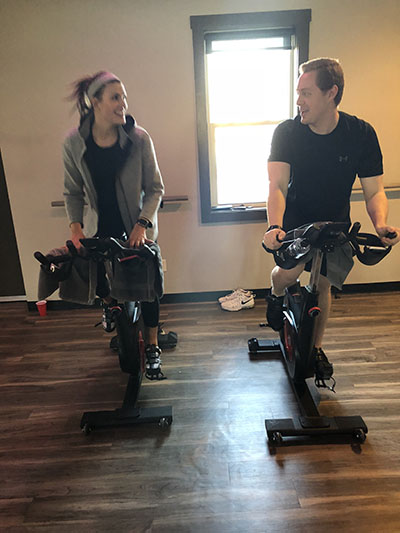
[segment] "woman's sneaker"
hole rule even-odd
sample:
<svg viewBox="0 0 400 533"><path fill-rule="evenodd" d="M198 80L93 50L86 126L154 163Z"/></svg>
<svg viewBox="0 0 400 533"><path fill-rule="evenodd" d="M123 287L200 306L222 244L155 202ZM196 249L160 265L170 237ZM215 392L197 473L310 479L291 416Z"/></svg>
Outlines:
<svg viewBox="0 0 400 533"><path fill-rule="evenodd" d="M159 380L166 379L164 375L161 370L161 354L162 352L158 345L152 344L146 346L145 350L146 360L146 367L145 376L150 380Z"/></svg>
<svg viewBox="0 0 400 533"><path fill-rule="evenodd" d="M278 297L272 294L271 289L269 289L266 298L267 303L267 307L266 316L268 325L275 331L280 331L283 327L283 304L284 296Z"/></svg>
<svg viewBox="0 0 400 533"><path fill-rule="evenodd" d="M103 313L102 317L102 321L101 323L104 330L109 333L115 330L116 326L115 317L115 311L121 308L116 305L117 301L116 300L109 304L102 302Z"/></svg>

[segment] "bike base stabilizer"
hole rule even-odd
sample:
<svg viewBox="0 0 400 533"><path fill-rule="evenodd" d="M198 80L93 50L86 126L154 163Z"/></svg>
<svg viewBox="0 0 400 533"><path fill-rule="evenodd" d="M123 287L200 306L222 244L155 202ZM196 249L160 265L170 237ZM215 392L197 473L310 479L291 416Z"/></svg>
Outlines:
<svg viewBox="0 0 400 533"><path fill-rule="evenodd" d="M165 428L171 425L172 421L172 406L159 406L161 407L141 408L121 408L109 411L85 412L82 417L80 426L83 432L87 434L97 429L126 426L133 426L138 424L151 423L157 423L161 428Z"/></svg>
<svg viewBox="0 0 400 533"><path fill-rule="evenodd" d="M275 446L282 445L284 437L331 437L346 436L361 444L365 441L368 429L361 416L348 416L332 417L320 416L317 404L307 381L295 382L289 377L292 388L302 415L285 419L265 419L265 425L269 443ZM272 356L280 356L286 367L282 344L278 341L272 340L260 340L251 337L248 342L250 356L262 353L266 353Z"/></svg>

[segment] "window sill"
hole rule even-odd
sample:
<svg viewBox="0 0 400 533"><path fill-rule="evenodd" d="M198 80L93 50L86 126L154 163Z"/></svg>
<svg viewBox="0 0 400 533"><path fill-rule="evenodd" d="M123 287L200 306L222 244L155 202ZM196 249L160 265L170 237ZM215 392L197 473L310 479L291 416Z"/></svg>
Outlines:
<svg viewBox="0 0 400 533"><path fill-rule="evenodd" d="M224 223L231 222L235 223L246 222L267 222L266 213L266 207L259 207L233 206L231 207L220 207L211 209L206 212L202 212L202 224L217 223Z"/></svg>

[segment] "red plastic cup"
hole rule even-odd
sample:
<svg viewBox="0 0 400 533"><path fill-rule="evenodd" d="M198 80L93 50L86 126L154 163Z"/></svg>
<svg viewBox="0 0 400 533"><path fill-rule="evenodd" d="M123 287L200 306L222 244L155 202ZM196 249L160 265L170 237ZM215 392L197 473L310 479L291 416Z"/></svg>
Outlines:
<svg viewBox="0 0 400 533"><path fill-rule="evenodd" d="M36 302L36 305L40 316L46 316L47 314L47 301L45 300L40 301Z"/></svg>

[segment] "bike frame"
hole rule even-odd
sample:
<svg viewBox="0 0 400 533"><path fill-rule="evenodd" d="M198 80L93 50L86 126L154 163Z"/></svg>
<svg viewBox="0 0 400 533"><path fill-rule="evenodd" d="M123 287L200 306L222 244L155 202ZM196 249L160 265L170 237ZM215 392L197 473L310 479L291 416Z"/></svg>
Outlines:
<svg viewBox="0 0 400 533"><path fill-rule="evenodd" d="M331 417L321 416L318 410L318 401L315 397L315 390L311 389L307 379L314 376L315 370L315 363L313 351L315 336L315 321L320 312L318 305L318 287L321 265L325 254L332 250L338 236L339 226L337 225L333 232L324 233L315 243L309 282L305 287L301 287L299 281L286 290L284 301L284 326L280 333L280 341L260 341L254 337L248 340L249 353L253 356L258 353L267 352L272 356L280 355L283 361L295 396L300 410L300 416L286 419L265 419L265 425L270 445L280 445L283 441L283 437L348 436L360 443L364 442L368 429L362 418L358 416L349 416Z"/></svg>
<svg viewBox="0 0 400 533"><path fill-rule="evenodd" d="M295 382L299 382L307 378L313 377L315 368L315 363L313 351L316 333L315 332L315 321L320 312L318 305L318 284L320 276L320 270L324 252L317 248L313 257L309 284L303 288L298 281L285 291L284 306L284 326L280 336L281 337L282 349L289 375Z"/></svg>
<svg viewBox="0 0 400 533"><path fill-rule="evenodd" d="M172 422L172 406L139 407L138 402L142 378L145 371L145 358L144 325L140 312L140 303L129 301L115 305L113 311L117 329L119 362L121 370L129 375L128 381L122 405L120 408L108 411L96 411L84 412L80 424L81 429L87 434L95 429L112 427L129 426L145 423L157 423L162 427L168 427ZM122 262L152 256L153 252L145 247L138 250L132 250L132 254L127 257L125 248L114 239L105 239L93 238L80 240L87 253L86 257L79 256L85 260L90 258L97 260L106 261L116 257ZM59 267L63 263L71 265L78 257L78 252L71 241L66 242L70 255L45 257L41 252L35 252L34 256L41 264L49 276L56 276L60 278L63 273Z"/></svg>

